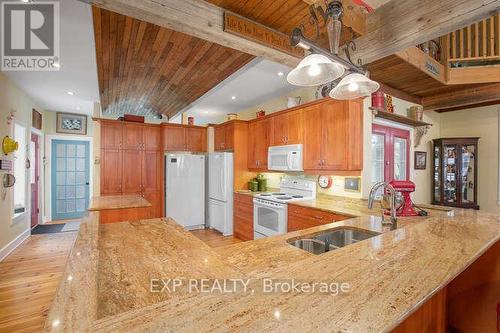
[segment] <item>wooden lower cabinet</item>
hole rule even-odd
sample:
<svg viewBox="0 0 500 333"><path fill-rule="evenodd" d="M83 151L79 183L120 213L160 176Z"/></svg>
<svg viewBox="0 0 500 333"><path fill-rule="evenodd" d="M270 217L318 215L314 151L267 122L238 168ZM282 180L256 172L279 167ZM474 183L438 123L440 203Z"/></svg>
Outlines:
<svg viewBox="0 0 500 333"><path fill-rule="evenodd" d="M297 206L292 204L288 204L288 232L300 230L318 226L338 221L349 219L350 217L345 216L312 208Z"/></svg>
<svg viewBox="0 0 500 333"><path fill-rule="evenodd" d="M253 215L253 197L250 195L235 193L234 196L233 219L233 229L234 236L243 240L254 240Z"/></svg>

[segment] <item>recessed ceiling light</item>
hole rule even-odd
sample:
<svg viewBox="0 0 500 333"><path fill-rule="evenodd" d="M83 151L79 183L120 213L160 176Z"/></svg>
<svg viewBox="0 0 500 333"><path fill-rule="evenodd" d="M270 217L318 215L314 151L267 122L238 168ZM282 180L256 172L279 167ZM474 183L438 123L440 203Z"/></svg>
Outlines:
<svg viewBox="0 0 500 333"><path fill-rule="evenodd" d="M74 94L74 92L70 91L68 91L67 94L73 96Z"/></svg>
<svg viewBox="0 0 500 333"><path fill-rule="evenodd" d="M231 98L232 100L236 100L236 96L232 96Z"/></svg>
<svg viewBox="0 0 500 333"><path fill-rule="evenodd" d="M281 77L285 75L284 74L283 72L278 72L277 75Z"/></svg>

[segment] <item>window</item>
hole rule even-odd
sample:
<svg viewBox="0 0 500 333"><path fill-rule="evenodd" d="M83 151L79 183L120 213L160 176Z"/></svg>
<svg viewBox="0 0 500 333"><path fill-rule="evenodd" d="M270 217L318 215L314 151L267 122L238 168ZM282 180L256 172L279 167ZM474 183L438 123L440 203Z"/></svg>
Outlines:
<svg viewBox="0 0 500 333"><path fill-rule="evenodd" d="M14 193L14 217L18 216L24 213L26 209L26 166L26 149L27 145L26 140L26 128L18 123L15 123L14 128L14 140L18 142L19 146L18 150L14 154L14 174L16 181L13 189Z"/></svg>
<svg viewBox="0 0 500 333"><path fill-rule="evenodd" d="M389 182L393 180L409 180L409 168L410 148L409 131L374 124L372 127L372 183L383 181Z"/></svg>

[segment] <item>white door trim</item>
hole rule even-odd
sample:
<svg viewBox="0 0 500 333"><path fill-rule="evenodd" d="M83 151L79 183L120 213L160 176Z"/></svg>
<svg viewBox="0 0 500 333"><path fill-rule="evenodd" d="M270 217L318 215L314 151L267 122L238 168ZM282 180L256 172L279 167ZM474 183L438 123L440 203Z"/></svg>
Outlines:
<svg viewBox="0 0 500 333"><path fill-rule="evenodd" d="M44 212L45 212L44 219L44 223L51 221L52 217L52 211L51 213L52 204L52 200L51 196L52 192L51 185L52 185L51 178L51 167L51 160L52 160L51 156L52 140L85 141L89 142L89 199L91 199L93 195L93 184L94 180L93 175L93 138L88 136L60 135L45 135L46 140L45 163L47 165L46 172L47 182L48 186Z"/></svg>
<svg viewBox="0 0 500 333"><path fill-rule="evenodd" d="M40 171L39 169L40 176L38 192L39 194L38 203L40 211L38 221L38 225L46 222L44 219L44 211L45 195L44 191L45 187L45 166L43 162L45 155L45 136L43 132L37 129L32 127L31 129L31 133L37 135L39 138L39 165ZM30 224L31 222L31 214L30 216ZM30 137L30 143L31 141L31 135ZM30 183L31 185L31 178ZM30 209L31 212L31 206Z"/></svg>

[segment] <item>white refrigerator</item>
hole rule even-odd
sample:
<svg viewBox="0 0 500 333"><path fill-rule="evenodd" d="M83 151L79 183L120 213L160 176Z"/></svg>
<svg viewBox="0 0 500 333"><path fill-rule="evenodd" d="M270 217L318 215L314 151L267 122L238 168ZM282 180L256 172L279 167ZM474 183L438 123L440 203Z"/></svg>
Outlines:
<svg viewBox="0 0 500 333"><path fill-rule="evenodd" d="M166 216L172 218L179 224L190 230L204 228L205 224L205 162L206 158L204 155L184 154L166 154L165 159L165 208Z"/></svg>
<svg viewBox="0 0 500 333"><path fill-rule="evenodd" d="M233 153L209 153L208 174L209 179L208 184L208 226L221 232L226 236L233 234Z"/></svg>

